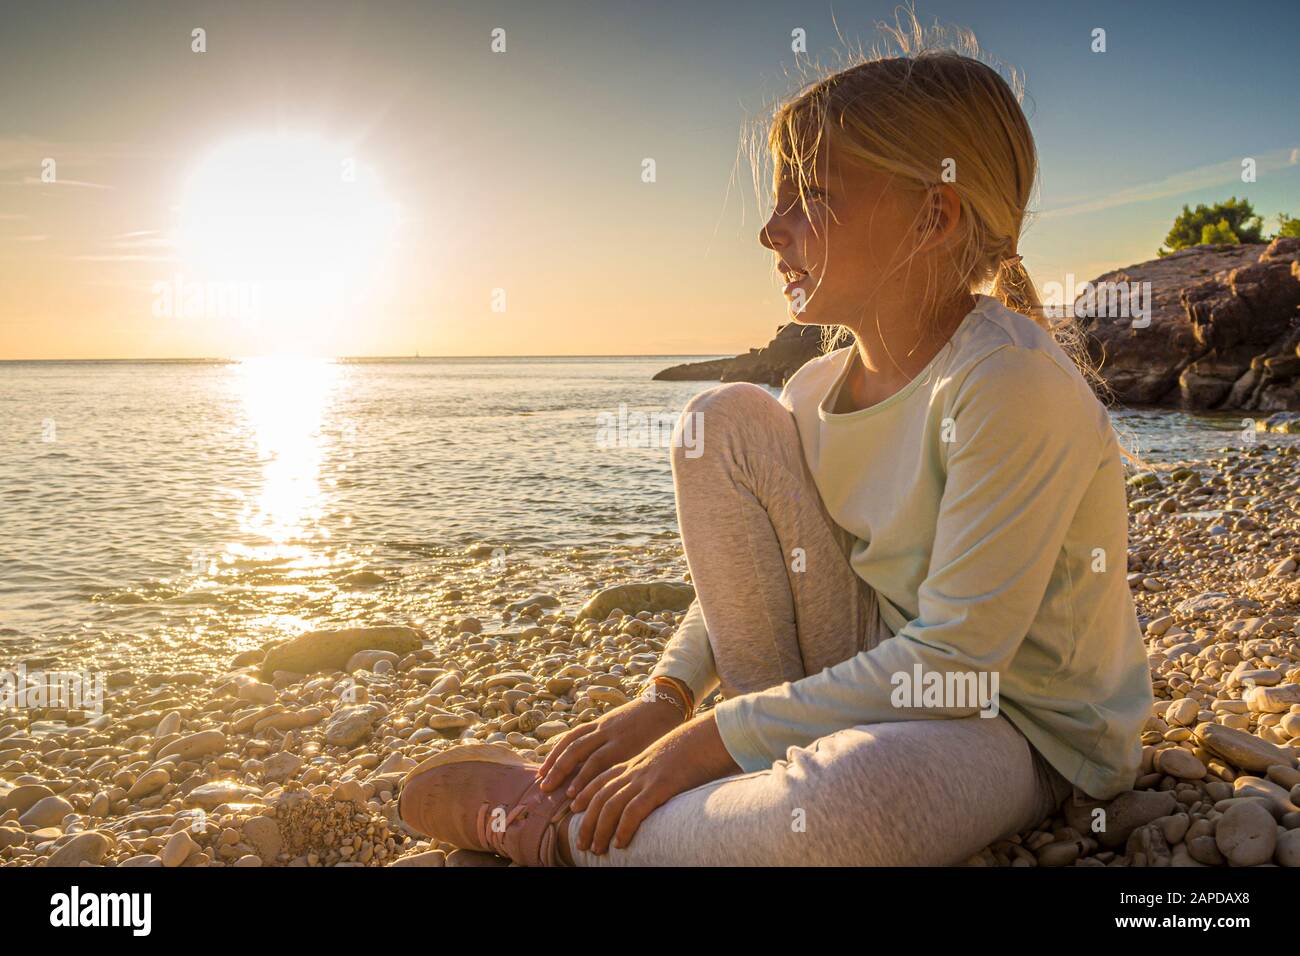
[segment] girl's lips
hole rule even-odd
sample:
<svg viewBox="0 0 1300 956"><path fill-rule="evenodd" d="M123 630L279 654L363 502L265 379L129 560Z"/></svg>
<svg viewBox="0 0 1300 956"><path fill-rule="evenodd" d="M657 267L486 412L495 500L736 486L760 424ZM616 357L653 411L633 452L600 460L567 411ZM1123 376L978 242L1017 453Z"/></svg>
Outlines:
<svg viewBox="0 0 1300 956"><path fill-rule="evenodd" d="M798 288L809 278L809 274L804 274L797 279L787 282L783 289L784 295L788 296L792 295L793 291Z"/></svg>

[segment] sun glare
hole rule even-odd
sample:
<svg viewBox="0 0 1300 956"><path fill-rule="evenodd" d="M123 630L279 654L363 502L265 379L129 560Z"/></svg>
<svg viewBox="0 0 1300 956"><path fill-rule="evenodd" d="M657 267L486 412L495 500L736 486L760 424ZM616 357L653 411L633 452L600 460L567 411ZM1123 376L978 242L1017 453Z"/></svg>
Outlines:
<svg viewBox="0 0 1300 956"><path fill-rule="evenodd" d="M274 323L362 302L374 284L395 236L396 214L373 171L350 149L310 135L263 135L226 142L209 153L189 176L181 203L178 242L181 258L192 280L253 287L263 319Z"/></svg>
<svg viewBox="0 0 1300 956"><path fill-rule="evenodd" d="M322 522L329 496L327 476L322 476L323 461L329 441L324 422L338 383L340 367L331 361L280 357L245 360L233 367L252 442L263 471L260 491L246 501L240 522L241 532L265 539L274 548L300 547L330 537Z"/></svg>

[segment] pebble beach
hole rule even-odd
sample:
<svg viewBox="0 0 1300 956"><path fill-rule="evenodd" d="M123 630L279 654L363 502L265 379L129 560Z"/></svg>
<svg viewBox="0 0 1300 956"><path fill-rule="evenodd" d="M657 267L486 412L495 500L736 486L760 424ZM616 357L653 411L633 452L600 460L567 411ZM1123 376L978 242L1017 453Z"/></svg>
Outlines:
<svg viewBox="0 0 1300 956"><path fill-rule="evenodd" d="M365 618L239 649L200 634L168 644L70 641L40 659L0 658L0 671L69 669L103 674L102 712L35 705L0 710L0 866L305 867L507 865L504 860L431 842L404 829L396 815L397 784L420 760L445 748L500 741L539 761L564 731L626 701L637 692L693 596L678 543L665 537L611 555L557 552L544 561L512 562L508 549L486 544L425 555L439 566L438 590ZM1142 735L1143 764L1134 789L1104 803L1074 800L1032 829L989 847L966 862L974 866L1300 866L1300 571L1300 448L1261 440L1203 460L1141 472L1130 480L1129 580L1144 630L1156 703ZM382 592L394 575L362 571L347 586Z"/></svg>

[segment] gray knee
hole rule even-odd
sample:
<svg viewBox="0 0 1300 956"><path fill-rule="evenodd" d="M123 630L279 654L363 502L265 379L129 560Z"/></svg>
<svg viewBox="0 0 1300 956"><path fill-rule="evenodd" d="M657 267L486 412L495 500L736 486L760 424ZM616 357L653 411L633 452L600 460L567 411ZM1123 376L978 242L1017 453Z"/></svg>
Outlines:
<svg viewBox="0 0 1300 956"><path fill-rule="evenodd" d="M700 457L706 448L705 435L710 435L716 447L735 437L743 429L771 430L790 426L791 413L769 392L756 384L737 382L715 386L695 395L687 403L673 435L673 462Z"/></svg>
<svg viewBox="0 0 1300 956"><path fill-rule="evenodd" d="M746 382L734 382L717 385L698 393L687 402L684 413L707 413L712 416L749 419L755 416L770 415L778 412L789 414L774 396L761 386Z"/></svg>

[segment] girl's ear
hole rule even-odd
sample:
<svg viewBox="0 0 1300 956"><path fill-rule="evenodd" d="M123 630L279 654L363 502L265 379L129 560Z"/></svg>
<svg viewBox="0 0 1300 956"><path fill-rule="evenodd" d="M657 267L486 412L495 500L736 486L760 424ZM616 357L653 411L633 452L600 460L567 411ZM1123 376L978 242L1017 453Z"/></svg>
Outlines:
<svg viewBox="0 0 1300 956"><path fill-rule="evenodd" d="M925 200L925 213L922 217L923 234L922 238L923 248L929 248L943 244L954 233L960 220L960 199L954 188L949 183L941 183L929 188Z"/></svg>

